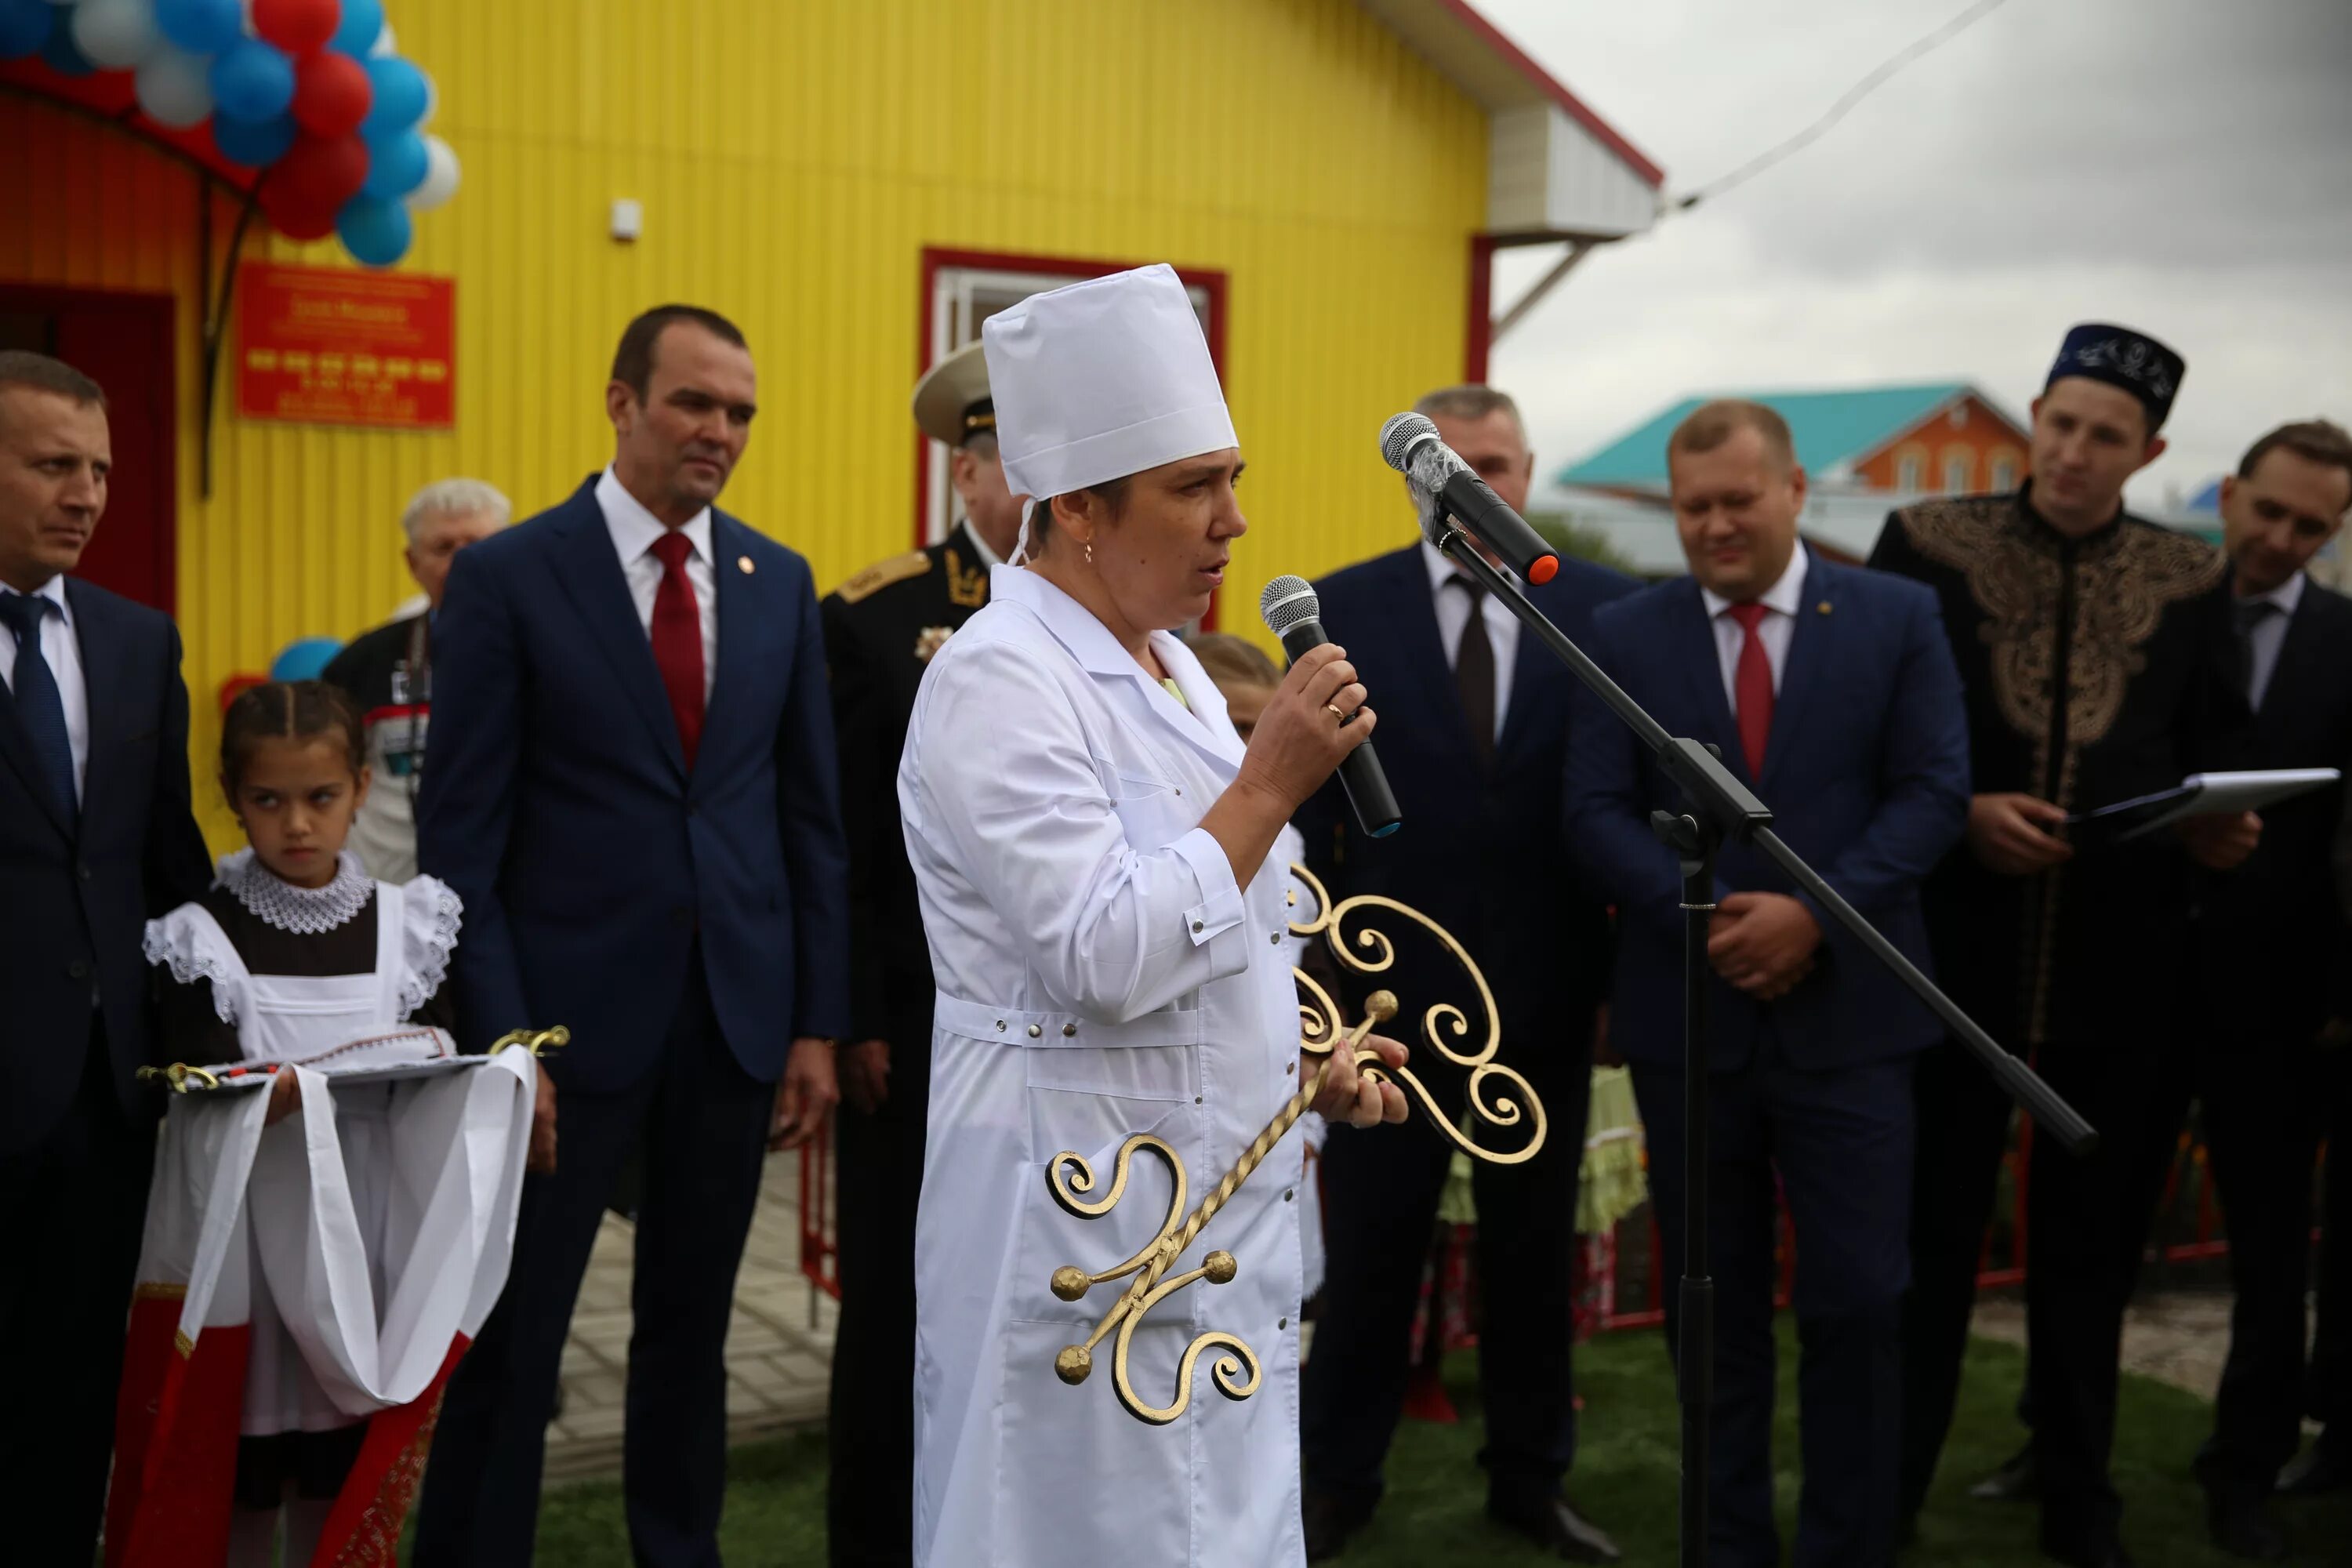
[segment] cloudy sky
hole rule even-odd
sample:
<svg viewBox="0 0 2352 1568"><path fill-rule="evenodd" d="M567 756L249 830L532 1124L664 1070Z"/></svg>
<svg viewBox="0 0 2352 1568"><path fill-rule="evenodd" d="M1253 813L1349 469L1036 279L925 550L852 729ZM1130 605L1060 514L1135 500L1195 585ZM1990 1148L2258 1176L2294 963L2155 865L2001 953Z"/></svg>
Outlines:
<svg viewBox="0 0 2352 1568"><path fill-rule="evenodd" d="M2352 4L2345 0L2011 0L1895 78L1816 144L1734 191L1591 257L1496 349L1493 376L1523 398L1546 473L1690 393L1968 379L2021 416L2070 321L2105 318L2143 327L2183 352L2190 368L2168 429L2173 449L2136 481L2130 499L2146 507L2192 492L2272 424L2320 412L2352 423ZM1809 122L1880 61L1967 7L1964 0L1478 0L1488 16L1667 171L1670 196L1711 181ZM1507 256L1496 273L1498 311L1557 252Z"/></svg>

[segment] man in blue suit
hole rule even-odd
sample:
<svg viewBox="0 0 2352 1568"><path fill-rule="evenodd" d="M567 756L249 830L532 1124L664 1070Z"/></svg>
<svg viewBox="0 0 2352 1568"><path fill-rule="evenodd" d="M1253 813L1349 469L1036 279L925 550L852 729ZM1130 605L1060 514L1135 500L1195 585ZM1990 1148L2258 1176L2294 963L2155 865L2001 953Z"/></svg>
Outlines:
<svg viewBox="0 0 2352 1568"><path fill-rule="evenodd" d="M1606 988L1607 921L1601 900L1580 879L1559 829L1558 804L1574 678L1468 575L1425 542L1339 572L1318 584L1323 624L1380 697L1383 764L1404 819L1389 839L1364 837L1339 787L1328 786L1299 817L1309 864L1335 899L1382 895L1418 909L1455 935L1489 979L1502 1025L1500 1058L1525 1074L1546 1107L1551 1133L1537 1158L1520 1166L1474 1165L1483 1318L1480 1335L1490 1514L1568 1561L1608 1563L1619 1557L1610 1537L1577 1514L1561 1492L1576 1438L1570 1360L1575 1191L1587 1110L1594 1019ZM1301 1419L1307 1556L1328 1557L1371 1515L1409 1378L1411 1326L1452 1147L1433 1135L1376 1141L1335 1126L1326 1147L1327 1300L1304 1375ZM1523 510L1534 463L1516 405L1499 391L1470 385L1430 394L1415 406L1505 500ZM1411 1020L1442 1001L1465 1007L1475 1048L1487 1026L1459 968L1432 942L1373 919L1398 940L1396 969L1348 985L1351 1015L1373 984L1393 989ZM1618 574L1573 559L1529 597L1574 637L1585 636L1596 608L1636 587ZM1419 1042L1412 1068L1458 1118L1466 1076Z"/></svg>
<svg viewBox="0 0 2352 1568"><path fill-rule="evenodd" d="M553 1173L527 1180L507 1290L448 1386L417 1527L416 1564L522 1564L531 1557L544 1444L566 1329L606 1198L633 1147L643 1154L624 1447L626 1515L637 1563L715 1564L725 1449L724 1337L766 1147L797 1143L821 1124L835 1096L832 1043L846 1029L846 874L822 635L806 562L712 506L744 449L755 405L754 363L739 331L709 310L666 305L634 321L622 338L606 395L615 458L562 504L460 555L437 624L434 761L421 801L421 863L465 900L457 977L464 1027L475 1047L516 1026L568 1026L573 1041L549 1061L539 1140L561 1139Z"/></svg>
<svg viewBox="0 0 2352 1568"><path fill-rule="evenodd" d="M1726 1568L1779 1563L1769 1447L1777 1365L1772 1329L1777 1195L1785 1195L1795 1226L1804 1477L1794 1560L1801 1568L1878 1568L1895 1548L1899 1301L1907 1279L1906 1228L1914 1124L1910 1058L1939 1038L1939 1026L1901 984L1758 854L1727 846L1707 954L1716 974L1712 1038L1712 1269L1717 1300L1710 1562ZM1587 649L1672 734L1707 741L1776 813L1775 831L1917 964L1928 963L1918 883L1963 832L1969 783L1962 693L1933 595L1908 582L1824 563L1797 540L1806 486L1784 421L1761 405L1720 401L1697 409L1668 440L1671 499L1690 574L1603 608ZM1617 901L1619 939L1612 1037L1632 1067L1649 1138L1651 1185L1668 1270L1678 1270L1684 1249L1684 922L1677 858L1652 835L1650 813L1686 809L1680 792L1596 700L1580 690L1566 793L1570 840Z"/></svg>
<svg viewBox="0 0 2352 1568"><path fill-rule="evenodd" d="M143 921L204 892L209 860L190 808L188 710L178 635L169 617L69 576L105 511L111 456L104 394L88 376L44 354L0 352L0 995L7 1011L0 1030L0 1341L12 1348L0 1368L0 1470L10 1508L8 1556L14 1563L88 1564L99 1538L127 1317L162 1099L133 1076L154 1058L142 939Z"/></svg>

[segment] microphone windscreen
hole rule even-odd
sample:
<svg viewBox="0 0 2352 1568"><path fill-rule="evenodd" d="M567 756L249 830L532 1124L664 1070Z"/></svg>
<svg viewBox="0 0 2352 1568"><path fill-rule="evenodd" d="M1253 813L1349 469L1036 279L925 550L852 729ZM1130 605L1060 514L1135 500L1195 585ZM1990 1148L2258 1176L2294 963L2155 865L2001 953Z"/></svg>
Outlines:
<svg viewBox="0 0 2352 1568"><path fill-rule="evenodd" d="M1319 601L1310 584L1297 575L1285 574L1271 580L1261 594L1260 609L1263 621L1279 640L1295 626L1319 619Z"/></svg>
<svg viewBox="0 0 2352 1568"><path fill-rule="evenodd" d="M1391 468L1402 473L1409 473L1409 454L1414 443L1424 437L1434 437L1437 431L1433 422L1425 416L1413 412L1404 412L1392 416L1383 426L1380 436L1382 458Z"/></svg>

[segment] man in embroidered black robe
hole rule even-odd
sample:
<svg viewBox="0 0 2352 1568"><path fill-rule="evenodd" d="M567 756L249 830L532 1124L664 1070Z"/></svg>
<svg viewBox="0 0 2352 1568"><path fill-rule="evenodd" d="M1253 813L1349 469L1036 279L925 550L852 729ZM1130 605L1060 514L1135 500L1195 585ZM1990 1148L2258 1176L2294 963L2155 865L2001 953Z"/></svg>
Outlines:
<svg viewBox="0 0 2352 1568"><path fill-rule="evenodd" d="M966 517L940 543L884 560L857 573L822 602L850 862L852 1039L838 1063L843 1096L835 1119L835 1209L842 1314L830 1388L829 1562L837 1568L909 1563L912 1554L914 1237L924 1157L934 984L914 878L904 844L895 783L917 689L936 649L987 601L990 567L1009 556L1020 531L1021 500L1008 493L998 452L985 362L977 341L930 369L914 391L914 418L926 434L950 448L950 476Z"/></svg>
<svg viewBox="0 0 2352 1568"><path fill-rule="evenodd" d="M2127 1564L2116 1533L2120 1507L2107 1477L2122 1314L2188 1097L2182 1028L2191 856L2218 868L2243 858L2260 830L2253 817L2199 818L2189 831L2106 848L2069 843L2065 816L2176 785L2201 766L2217 765L2243 707L2234 691L2225 559L2208 545L2126 513L2123 483L2165 449L2158 431L2184 369L2178 355L2138 332L2101 324L2073 331L2034 408L2032 479L2019 493L1925 502L1892 514L1870 563L1935 586L1969 697L1974 793L1966 838L1927 883L1925 900L1937 974L1948 993L2000 1041L2023 1055L2102 1134L2098 1152L2079 1160L2045 1142L2032 1150L2028 1235L2029 1380L2045 1552L2069 1564ZM1919 1510L1950 1420L1973 1298L1974 1274L2009 1126L2010 1105L1991 1079L1950 1042L1922 1056L1914 1205L1912 1284L1905 1309L1904 1509Z"/></svg>

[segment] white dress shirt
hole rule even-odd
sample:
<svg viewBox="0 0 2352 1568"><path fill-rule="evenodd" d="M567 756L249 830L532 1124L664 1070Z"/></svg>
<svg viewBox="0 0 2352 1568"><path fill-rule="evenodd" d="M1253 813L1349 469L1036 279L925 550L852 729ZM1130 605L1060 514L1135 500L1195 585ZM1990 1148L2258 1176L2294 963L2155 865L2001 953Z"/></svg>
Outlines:
<svg viewBox="0 0 2352 1568"><path fill-rule="evenodd" d="M970 546L980 558L984 570L1002 563L1002 559L989 546L967 518L958 525L964 535Z"/></svg>
<svg viewBox="0 0 2352 1568"><path fill-rule="evenodd" d="M1809 557L1804 546L1799 542L1780 577L1759 600L1769 612L1758 623L1758 632L1767 654L1776 698L1779 692L1809 569ZM1702 600L1714 629L1726 696L1736 715L1738 706L1737 670L1746 634L1738 621L1726 613L1734 603L1702 586Z"/></svg>
<svg viewBox="0 0 2352 1568"><path fill-rule="evenodd" d="M2260 710L2275 670L2289 625L2297 609L2306 581L2305 574L2298 570L2286 583L2267 594L2240 596L2233 602L2240 608L2258 603L2270 603L2281 613L2263 616L2247 635L2252 657L2248 697L2251 709Z"/></svg>
<svg viewBox="0 0 2352 1568"><path fill-rule="evenodd" d="M624 570L641 626L650 635L655 602L666 571L651 547L671 531L626 490L609 466L597 483L594 493ZM715 679L718 653L717 575L713 557L711 512L707 506L677 530L692 545L684 568L697 603L703 648L704 696L708 703Z"/></svg>
<svg viewBox="0 0 2352 1568"><path fill-rule="evenodd" d="M1449 670L1454 669L1469 616L1470 595L1446 585L1454 576L1475 584L1450 558L1424 539L1420 545L1429 573L1441 642ZM1490 594L1483 594L1479 605L1495 657L1495 738L1498 744L1507 721L1520 629L1518 620ZM1377 697L1370 703L1378 710Z"/></svg>
<svg viewBox="0 0 2352 1568"><path fill-rule="evenodd" d="M78 806L83 795L89 748L89 719L87 684L63 576L52 577L36 594L58 606L58 615L43 612L41 622L41 650L58 689L69 742ZM16 636L4 625L0 625L0 676L14 695L17 647ZM17 590L0 583L0 595L16 595Z"/></svg>

